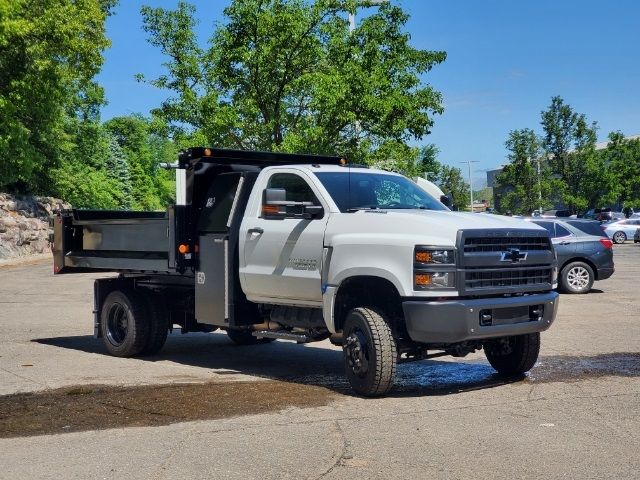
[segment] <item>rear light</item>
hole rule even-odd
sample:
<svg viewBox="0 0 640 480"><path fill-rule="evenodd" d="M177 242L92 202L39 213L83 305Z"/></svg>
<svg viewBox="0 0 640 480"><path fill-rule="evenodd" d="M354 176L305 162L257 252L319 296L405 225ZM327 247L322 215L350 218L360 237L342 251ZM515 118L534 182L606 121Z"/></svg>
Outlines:
<svg viewBox="0 0 640 480"><path fill-rule="evenodd" d="M600 243L606 248L604 249L611 249L613 244L613 243L610 239L606 238L603 238L599 239Z"/></svg>

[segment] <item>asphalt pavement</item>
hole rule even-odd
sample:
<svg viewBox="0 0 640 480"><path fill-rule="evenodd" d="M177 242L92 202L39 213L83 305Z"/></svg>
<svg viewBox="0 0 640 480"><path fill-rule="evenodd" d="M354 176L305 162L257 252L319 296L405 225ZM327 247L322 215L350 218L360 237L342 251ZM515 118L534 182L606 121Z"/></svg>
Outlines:
<svg viewBox="0 0 640 480"><path fill-rule="evenodd" d="M324 342L302 346L283 341L252 347L236 347L222 333L186 335L174 332L159 355L143 359L121 359L108 356L92 334L92 274L52 275L51 263L0 267L0 401L18 393L31 393L29 404L38 408L38 399L59 388L72 398L99 385L103 395L142 388L182 385L186 392L196 385L214 385L205 408L218 411L216 415L200 410L193 421L181 421L181 413L198 404L198 397L169 393L163 405L153 404L156 410L140 412L119 404L118 416L145 414L141 423L121 422L124 428L81 427L82 410L45 436L26 433L0 439L0 479L89 478L165 479L174 478L303 479L336 478L428 478L432 479L495 478L640 478L640 305L638 287L640 279L640 244L615 245L616 272L611 279L597 283L588 295L561 295L557 322L543 335L540 361L526 378L505 380L495 375L480 351L463 359L440 359L400 365L397 388L384 399L364 399L351 395L343 379L340 349ZM23 415L27 404L18 402L9 415ZM236 392L242 392L242 408L233 409ZM315 402L309 402L310 388L322 390ZM288 396L275 402L281 389ZM109 397L100 397L111 408Z"/></svg>

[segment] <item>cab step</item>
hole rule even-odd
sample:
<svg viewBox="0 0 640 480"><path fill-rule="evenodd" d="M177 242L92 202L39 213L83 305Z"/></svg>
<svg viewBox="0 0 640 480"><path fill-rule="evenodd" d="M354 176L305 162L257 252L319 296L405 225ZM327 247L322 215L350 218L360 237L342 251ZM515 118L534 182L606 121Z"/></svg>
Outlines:
<svg viewBox="0 0 640 480"><path fill-rule="evenodd" d="M306 343L311 342L312 338L304 334L300 334L294 333L284 330L257 330L252 332L252 335L258 338L269 338L294 341L298 343Z"/></svg>

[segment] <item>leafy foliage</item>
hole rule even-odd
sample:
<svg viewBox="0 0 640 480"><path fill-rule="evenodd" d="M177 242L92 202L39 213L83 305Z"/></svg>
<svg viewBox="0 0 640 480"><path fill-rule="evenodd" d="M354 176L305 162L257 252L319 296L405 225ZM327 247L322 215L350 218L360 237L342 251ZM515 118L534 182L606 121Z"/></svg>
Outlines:
<svg viewBox="0 0 640 480"><path fill-rule="evenodd" d="M552 97L551 103L547 110L541 112L541 123L544 131L543 140L543 146L550 164L552 173L562 180L558 184L561 189L561 195L564 202L574 213L586 210L589 206L601 201L610 189L606 176L606 171L600 157L595 150L597 126L595 122L589 124L584 114L577 114L560 96Z"/></svg>
<svg viewBox="0 0 640 480"><path fill-rule="evenodd" d="M515 214L530 214L539 208L545 209L552 206L551 198L552 184L548 163L542 161L542 152L541 141L532 129L524 129L511 131L505 144L508 150L508 158L510 162L497 177L498 184L507 187L507 191L501 199L501 206L504 211L508 210ZM538 165L540 165L540 174L538 174Z"/></svg>
<svg viewBox="0 0 640 480"><path fill-rule="evenodd" d="M450 196L454 210L464 210L469 208L470 202L470 191L469 186L464 179L462 172L459 168L446 165L441 165L440 174L437 183L444 193Z"/></svg>
<svg viewBox="0 0 640 480"><path fill-rule="evenodd" d="M109 0L0 0L0 159L0 188L40 191L49 191L52 187L51 169L56 170L65 154L71 149L74 139L66 129L68 116L78 114L90 104L102 102L102 91L92 80L102 64L102 51L110 44L105 35L104 22L114 2Z"/></svg>
<svg viewBox="0 0 640 480"><path fill-rule="evenodd" d="M422 138L433 124L432 116L442 111L440 94L422 82L423 75L446 58L444 53L418 50L410 46L408 33L402 31L409 17L401 8L385 3L349 35L345 12L356 7L355 1L317 0L235 0L224 11L226 22L214 31L208 50L199 46L194 32L195 8L182 0L175 11L148 7L142 9L145 30L149 33L149 41L167 56L166 74L149 82L155 86L172 91L174 96L162 104L154 113L168 122L178 143L196 131L210 144L234 148L320 153L339 153L357 162L380 159L389 151L408 153L408 140Z"/></svg>
<svg viewBox="0 0 640 480"><path fill-rule="evenodd" d="M604 166L610 171L611 182L614 186L611 190L611 195L617 204L624 207L630 207L636 209L640 209L640 138L628 139L620 132L611 132L609 135L609 143L606 148L602 153Z"/></svg>

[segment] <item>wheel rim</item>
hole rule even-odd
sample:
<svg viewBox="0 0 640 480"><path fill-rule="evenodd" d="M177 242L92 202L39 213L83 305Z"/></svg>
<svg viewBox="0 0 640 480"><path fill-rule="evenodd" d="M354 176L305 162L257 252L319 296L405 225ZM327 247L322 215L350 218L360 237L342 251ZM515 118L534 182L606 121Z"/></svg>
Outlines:
<svg viewBox="0 0 640 480"><path fill-rule="evenodd" d="M626 239L626 237L624 233L622 232L618 232L614 234L614 241L617 243L623 243Z"/></svg>
<svg viewBox="0 0 640 480"><path fill-rule="evenodd" d="M129 326L129 314L123 305L117 303L112 305L108 312L106 322L106 335L109 342L113 345L117 347L122 345L126 338Z"/></svg>
<svg viewBox="0 0 640 480"><path fill-rule="evenodd" d="M577 266L570 269L567 276L567 280L569 285L575 290L582 290L586 288L589 283L590 277L589 273L585 268L580 266Z"/></svg>
<svg viewBox="0 0 640 480"><path fill-rule="evenodd" d="M365 376L369 368L369 348L366 336L361 330L357 329L350 333L345 342L344 349L348 365L352 372L357 376L361 377Z"/></svg>

